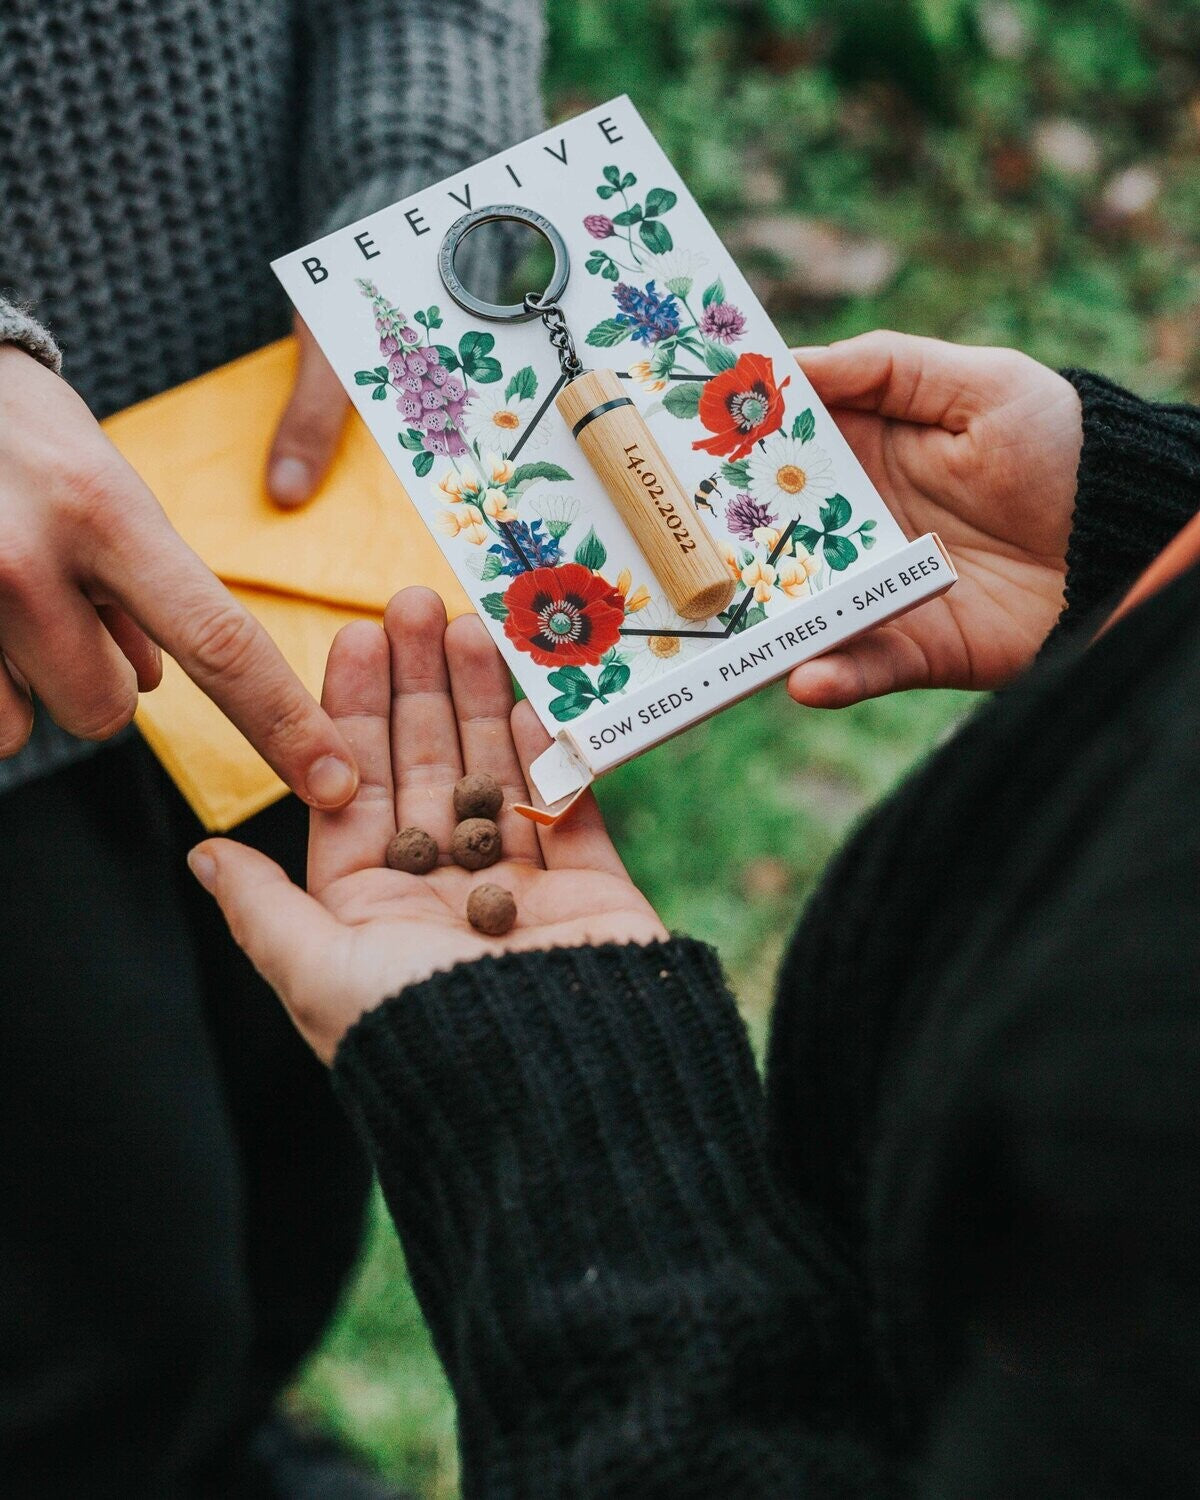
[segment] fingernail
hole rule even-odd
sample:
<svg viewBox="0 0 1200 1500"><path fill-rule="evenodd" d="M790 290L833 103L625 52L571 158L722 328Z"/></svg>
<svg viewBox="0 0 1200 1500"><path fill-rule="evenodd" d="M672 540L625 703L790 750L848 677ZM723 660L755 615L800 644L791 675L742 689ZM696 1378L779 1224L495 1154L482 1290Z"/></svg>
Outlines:
<svg viewBox="0 0 1200 1500"><path fill-rule="evenodd" d="M308 792L313 803L321 807L337 808L345 804L352 796L357 786L357 776L354 768L345 761L334 756L324 756L311 767L307 779Z"/></svg>
<svg viewBox="0 0 1200 1500"><path fill-rule="evenodd" d="M217 870L216 863L211 855L199 847L190 851L187 856L187 863L192 873L205 890L211 893L215 888Z"/></svg>
<svg viewBox="0 0 1200 1500"><path fill-rule="evenodd" d="M309 498L314 488L312 469L305 461L296 457L289 456L278 459L271 468L269 479L269 487L275 499L285 504L297 504Z"/></svg>

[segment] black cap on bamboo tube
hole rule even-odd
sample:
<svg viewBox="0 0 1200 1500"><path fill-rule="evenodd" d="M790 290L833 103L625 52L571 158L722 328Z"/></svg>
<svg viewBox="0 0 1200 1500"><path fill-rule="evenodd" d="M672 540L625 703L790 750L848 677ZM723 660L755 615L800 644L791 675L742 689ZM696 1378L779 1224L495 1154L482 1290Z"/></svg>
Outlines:
<svg viewBox="0 0 1200 1500"><path fill-rule="evenodd" d="M631 532L675 612L688 621L707 621L730 605L736 583L658 443L614 370L587 371L567 383L556 398L556 405Z"/></svg>

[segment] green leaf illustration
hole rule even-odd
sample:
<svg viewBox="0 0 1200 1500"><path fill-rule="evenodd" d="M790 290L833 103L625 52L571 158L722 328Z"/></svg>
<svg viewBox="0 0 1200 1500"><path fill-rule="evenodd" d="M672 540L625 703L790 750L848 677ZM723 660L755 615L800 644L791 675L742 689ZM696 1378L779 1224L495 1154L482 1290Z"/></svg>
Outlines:
<svg viewBox="0 0 1200 1500"><path fill-rule="evenodd" d="M597 195L603 200L609 200L618 193L618 187L607 184L602 184L596 188Z"/></svg>
<svg viewBox="0 0 1200 1500"><path fill-rule="evenodd" d="M716 374L733 367L736 362L736 357L726 346L716 341L706 340L704 344L704 355L705 363L709 370Z"/></svg>
<svg viewBox="0 0 1200 1500"><path fill-rule="evenodd" d="M442 365L451 373L459 367L459 358L449 346L441 344L434 344L430 346L437 351Z"/></svg>
<svg viewBox="0 0 1200 1500"><path fill-rule="evenodd" d="M814 554L817 546L822 540L822 533L814 528L806 525L796 525L792 534L794 539L800 542L810 555Z"/></svg>
<svg viewBox="0 0 1200 1500"><path fill-rule="evenodd" d="M622 227L629 227L638 222L642 219L642 210L640 205L635 204L629 208L615 215L612 221L615 226Z"/></svg>
<svg viewBox="0 0 1200 1500"><path fill-rule="evenodd" d="M372 370L360 370L355 373L355 382L359 386L386 384L388 380L388 369L384 366L379 366Z"/></svg>
<svg viewBox="0 0 1200 1500"><path fill-rule="evenodd" d="M791 436L803 442L811 441L815 434L816 427L814 415L811 408L807 408L795 417L792 429Z"/></svg>
<svg viewBox="0 0 1200 1500"><path fill-rule="evenodd" d="M417 324L423 327L427 327L427 319L424 311L418 310L414 315L414 319Z"/></svg>
<svg viewBox="0 0 1200 1500"><path fill-rule="evenodd" d="M622 175L618 167L610 164L604 167L602 171L603 178L615 188L620 187L622 180Z"/></svg>
<svg viewBox="0 0 1200 1500"><path fill-rule="evenodd" d="M424 447L424 435L412 427L403 432L398 434L398 440L403 448L409 451L416 452L422 451Z"/></svg>
<svg viewBox="0 0 1200 1500"><path fill-rule="evenodd" d="M586 694L565 694L552 699L548 707L552 715L560 722L566 722L578 717L586 711L596 696L590 691Z"/></svg>
<svg viewBox="0 0 1200 1500"><path fill-rule="evenodd" d="M414 471L418 477L424 478L432 469L434 461L434 454L427 452L422 452L414 458Z"/></svg>
<svg viewBox="0 0 1200 1500"><path fill-rule="evenodd" d="M507 619L509 611L503 595L497 591L483 596L480 600L480 604L484 610L491 618L501 622Z"/></svg>
<svg viewBox="0 0 1200 1500"><path fill-rule="evenodd" d="M649 362L651 373L655 378L662 378L669 374L673 368L677 353L677 347L675 341L667 338L656 345Z"/></svg>
<svg viewBox="0 0 1200 1500"><path fill-rule="evenodd" d="M620 190L626 190L636 184L637 178L633 173L627 172L622 177L619 184Z"/></svg>
<svg viewBox="0 0 1200 1500"><path fill-rule="evenodd" d="M468 330L459 340L458 351L465 369L475 358L481 358L490 354L495 344L495 337L491 333L475 330Z"/></svg>
<svg viewBox="0 0 1200 1500"><path fill-rule="evenodd" d="M425 315L425 326L431 331L441 327L443 321L440 314L440 308L435 305L427 309Z"/></svg>
<svg viewBox="0 0 1200 1500"><path fill-rule="evenodd" d="M581 668L570 666L557 669L549 673L547 679L549 685L559 690L561 695L550 702L549 710L558 721L566 721L581 715L596 698L596 691L588 677Z"/></svg>
<svg viewBox="0 0 1200 1500"><path fill-rule="evenodd" d="M602 568L607 560L608 552L592 527L575 550L574 555L575 562L594 572Z"/></svg>
<svg viewBox="0 0 1200 1500"><path fill-rule="evenodd" d="M838 531L848 524L852 515L852 509L849 501L840 494L834 494L828 502L820 507L819 516L822 526L826 532Z"/></svg>
<svg viewBox="0 0 1200 1500"><path fill-rule="evenodd" d="M619 269L612 257L599 249L591 253L586 262L586 270L592 274L600 274L604 279L619 280Z"/></svg>
<svg viewBox="0 0 1200 1500"><path fill-rule="evenodd" d="M726 296L723 281L719 278L706 288L702 295L702 307L706 309L710 306L723 304Z"/></svg>
<svg viewBox="0 0 1200 1500"><path fill-rule="evenodd" d="M503 563L500 557L489 552L484 559L481 574L482 581L489 582L501 574L503 567Z"/></svg>
<svg viewBox="0 0 1200 1500"><path fill-rule="evenodd" d="M726 483L733 486L744 488L748 486L750 481L748 461L742 460L734 463L721 463L721 474Z"/></svg>
<svg viewBox="0 0 1200 1500"><path fill-rule="evenodd" d="M572 665L558 668L548 674L547 681L550 686L563 691L592 691L592 683L582 668Z"/></svg>
<svg viewBox="0 0 1200 1500"><path fill-rule="evenodd" d="M500 363L497 359L489 357L475 360L469 368L464 364L464 372L478 384L491 384L502 378L502 368Z"/></svg>
<svg viewBox="0 0 1200 1500"><path fill-rule="evenodd" d="M760 603L754 603L737 620L732 631L735 635L762 622L766 617L766 607ZM718 616L718 620L728 628L736 613L737 606L733 606Z"/></svg>
<svg viewBox="0 0 1200 1500"><path fill-rule="evenodd" d="M387 386L383 384L378 384L372 392L372 400L378 401L386 399L388 392Z"/></svg>
<svg viewBox="0 0 1200 1500"><path fill-rule="evenodd" d="M646 247L654 254L665 254L673 248L673 240L665 225L657 219L650 219L642 222L639 226L639 235Z"/></svg>
<svg viewBox="0 0 1200 1500"><path fill-rule="evenodd" d="M867 520L860 526L855 534L861 547L865 550L870 550L878 540L873 533L876 525L875 520Z"/></svg>
<svg viewBox="0 0 1200 1500"><path fill-rule="evenodd" d="M652 188L647 195L645 202L645 214L647 218L656 217L666 213L677 203L677 195L672 191L662 188Z"/></svg>
<svg viewBox="0 0 1200 1500"><path fill-rule="evenodd" d="M858 551L853 542L846 536L827 533L823 539L823 550L825 559L832 570L840 572L852 565L858 559Z"/></svg>
<svg viewBox="0 0 1200 1500"><path fill-rule="evenodd" d="M625 687L631 674L630 667L621 662L613 662L603 667L598 680L598 689L599 695L606 697L619 692Z"/></svg>
<svg viewBox="0 0 1200 1500"><path fill-rule="evenodd" d="M702 390L701 382L681 382L671 386L663 395L663 405L668 412L677 418L686 419L694 418L697 413Z"/></svg>
<svg viewBox="0 0 1200 1500"><path fill-rule="evenodd" d="M631 336L631 329L629 325L610 318L602 321L593 327L586 337L586 343L594 347L611 347L623 342Z"/></svg>
<svg viewBox="0 0 1200 1500"><path fill-rule="evenodd" d="M571 474L559 465L546 461L538 461L517 466L510 483L516 485L526 484L539 479L544 479L556 482L568 481L572 479Z"/></svg>
<svg viewBox="0 0 1200 1500"><path fill-rule="evenodd" d="M537 389L537 379L532 367L527 365L519 370L511 377L505 390L505 400L510 400L515 396L521 399L531 399L535 396Z"/></svg>

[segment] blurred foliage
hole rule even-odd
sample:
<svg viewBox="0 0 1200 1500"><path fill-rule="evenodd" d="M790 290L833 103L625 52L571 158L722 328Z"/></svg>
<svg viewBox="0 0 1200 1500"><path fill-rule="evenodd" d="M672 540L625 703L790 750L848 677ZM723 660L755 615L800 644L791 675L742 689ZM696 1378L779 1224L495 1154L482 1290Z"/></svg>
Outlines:
<svg viewBox="0 0 1200 1500"><path fill-rule="evenodd" d="M628 91L712 218L732 244L766 217L787 227L813 221L891 248L894 272L859 295L816 296L804 257L746 264L787 336L816 343L882 325L964 341L1011 343L1054 365L1091 364L1150 394L1200 394L1200 0L630 0L550 0L549 107L557 119ZM909 694L829 715L798 711L776 687L625 766L601 783L600 800L629 869L673 927L706 935L719 945L756 1041L765 1033L773 968L807 894L847 827L968 705L963 695ZM445 1500L456 1492L452 1405L403 1270L403 1258L381 1208L377 1208L369 1252L343 1314L294 1399L424 1496Z"/></svg>
<svg viewBox="0 0 1200 1500"><path fill-rule="evenodd" d="M816 217L887 242L900 253L900 270L885 288L836 303L806 297L802 267L766 298L790 337L813 343L883 325L964 341L1010 343L1053 365L1092 364L1148 392L1200 395L1200 4L1193 0L724 0L551 0L550 104L560 117L628 91L708 212L735 239L739 219L763 213Z"/></svg>

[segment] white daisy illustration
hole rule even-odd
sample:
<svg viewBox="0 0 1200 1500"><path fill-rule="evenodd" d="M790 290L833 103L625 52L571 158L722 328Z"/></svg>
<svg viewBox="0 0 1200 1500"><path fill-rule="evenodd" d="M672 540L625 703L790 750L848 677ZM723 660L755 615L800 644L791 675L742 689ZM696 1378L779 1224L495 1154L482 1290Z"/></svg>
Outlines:
<svg viewBox="0 0 1200 1500"><path fill-rule="evenodd" d="M790 519L803 511L808 516L814 515L817 506L838 492L838 484L832 460L825 451L811 442L805 443L780 432L766 440L754 450L747 461L751 487L758 501Z"/></svg>
<svg viewBox="0 0 1200 1500"><path fill-rule="evenodd" d="M681 296L688 296L694 283L708 263L707 257L701 253L677 246L668 251L652 257L644 269L644 274L653 276L659 287Z"/></svg>
<svg viewBox="0 0 1200 1500"><path fill-rule="evenodd" d="M518 396L504 398L502 385L497 384L475 389L463 412L462 422L467 435L478 443L481 450L507 455L527 432L538 409L537 401ZM522 452L540 447L547 437L547 429L544 422L537 425L522 447Z"/></svg>
<svg viewBox="0 0 1200 1500"><path fill-rule="evenodd" d="M629 628L654 632L647 635L623 635L619 649L629 662L633 680L638 683L650 682L681 665L705 642L680 636L674 632L697 629L696 624L682 620L665 603L655 600L636 612L627 623Z"/></svg>

